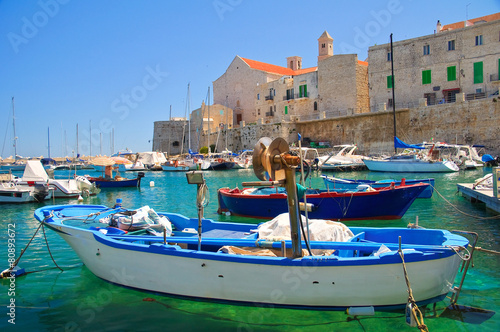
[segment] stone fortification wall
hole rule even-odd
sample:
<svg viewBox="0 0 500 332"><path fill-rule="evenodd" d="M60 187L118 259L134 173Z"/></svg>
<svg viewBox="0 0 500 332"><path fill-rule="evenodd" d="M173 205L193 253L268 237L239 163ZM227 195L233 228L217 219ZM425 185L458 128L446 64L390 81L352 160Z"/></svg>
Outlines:
<svg viewBox="0 0 500 332"><path fill-rule="evenodd" d="M479 144L485 146L485 152L495 156L500 154L500 101L497 97L484 99L400 110L396 110L397 136L407 143L418 143L432 140L453 143ZM393 153L393 115L392 111L385 111L360 114L338 118L303 122L285 122L273 124L251 125L233 129L228 131L228 150L237 151L244 149L252 149L260 137L282 137L290 143L297 143L297 133L314 142L328 142L332 145L351 143L357 144L359 153L366 154ZM225 146L225 133L220 133L218 146L223 150ZM211 136L211 144L215 143L218 134L214 132ZM206 136L202 135L200 142L208 142ZM205 147L206 143L200 144Z"/></svg>

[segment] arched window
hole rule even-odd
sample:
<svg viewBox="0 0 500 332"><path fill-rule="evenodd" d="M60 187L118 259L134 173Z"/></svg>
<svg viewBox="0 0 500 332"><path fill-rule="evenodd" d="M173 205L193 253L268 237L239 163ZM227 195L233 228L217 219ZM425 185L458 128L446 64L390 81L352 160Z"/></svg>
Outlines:
<svg viewBox="0 0 500 332"><path fill-rule="evenodd" d="M317 111L318 110L318 106L316 100L314 103L314 111Z"/></svg>

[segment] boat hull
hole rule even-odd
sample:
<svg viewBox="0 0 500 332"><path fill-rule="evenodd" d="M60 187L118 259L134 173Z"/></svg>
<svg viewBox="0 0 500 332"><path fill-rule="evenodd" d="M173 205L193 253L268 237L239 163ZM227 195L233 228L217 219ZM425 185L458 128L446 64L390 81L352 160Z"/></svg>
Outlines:
<svg viewBox="0 0 500 332"><path fill-rule="evenodd" d="M121 180L110 180L95 178L90 177L88 178L91 183L95 183L96 187L101 188L110 188L131 187L139 187L140 185L140 178Z"/></svg>
<svg viewBox="0 0 500 332"><path fill-rule="evenodd" d="M211 162L209 168L208 166L208 170L226 170L233 169L234 165L235 167L235 162L225 161L221 162Z"/></svg>
<svg viewBox="0 0 500 332"><path fill-rule="evenodd" d="M425 184L416 184L418 185L396 187L395 189L383 189L374 191L358 192L354 193L348 192L343 193L322 191L318 194L306 194L307 203L312 205L312 209L308 214L309 218L318 219L343 220L355 220L378 219L385 220L400 219L419 195L429 185ZM287 197L285 193L268 194L264 195L244 194L243 191L223 188L218 190L219 200L219 212L229 211L233 214L244 216L260 218L273 218L282 213L288 212Z"/></svg>
<svg viewBox="0 0 500 332"><path fill-rule="evenodd" d="M185 172L190 170L190 168L189 166L177 165L179 166L167 165L163 165L161 166L163 171L174 172Z"/></svg>
<svg viewBox="0 0 500 332"><path fill-rule="evenodd" d="M380 258L369 259L361 266L353 262L330 259L320 256L291 260L283 257L269 258L230 255L190 250L178 250L164 244L138 245L109 240L103 234L58 226L49 226L60 234L78 255L90 271L98 277L113 283L146 291L212 300L267 304L271 305L321 309L342 309L353 306L398 307L406 305L408 295L401 260L397 252ZM406 266L416 301L426 303L442 299L451 289L461 259L457 255L448 253L436 259L422 260L421 253L409 253L405 255Z"/></svg>
<svg viewBox="0 0 500 332"><path fill-rule="evenodd" d="M417 160L400 160L394 159L392 160L364 160L365 164L370 171L386 172L409 173L435 173L458 172L459 168L451 161L436 162Z"/></svg>

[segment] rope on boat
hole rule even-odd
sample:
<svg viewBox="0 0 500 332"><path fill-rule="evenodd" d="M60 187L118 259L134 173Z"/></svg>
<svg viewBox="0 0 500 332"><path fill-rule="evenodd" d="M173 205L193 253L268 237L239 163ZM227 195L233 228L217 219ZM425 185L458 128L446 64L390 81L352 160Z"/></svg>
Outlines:
<svg viewBox="0 0 500 332"><path fill-rule="evenodd" d="M452 207L458 212L466 216L474 218L479 220L483 220L500 219L500 214L495 216L489 217L481 217L469 214L458 209L458 207L453 204L442 195L435 187L430 184L429 184L438 195L442 198Z"/></svg>
<svg viewBox="0 0 500 332"><path fill-rule="evenodd" d="M16 267L24 253L25 253L27 249L38 232L39 230L43 225L44 221L53 216L51 213L50 215L45 217L43 221L42 221L24 249L21 252L18 258L11 264L9 268L3 271L0 275L0 279L8 277L8 276L12 270Z"/></svg>
<svg viewBox="0 0 500 332"><path fill-rule="evenodd" d="M484 252L493 254L500 255L500 252L498 251L487 249L485 249L481 247L476 247L475 250L482 251Z"/></svg>
<svg viewBox="0 0 500 332"><path fill-rule="evenodd" d="M417 324L417 328L421 331L428 332L428 328L424 323L423 315L419 309L413 296L411 287L404 259L404 255L401 249L397 251L402 259L402 263L404 272L405 280L407 285L408 297L408 304L410 304L411 314L415 320Z"/></svg>
<svg viewBox="0 0 500 332"><path fill-rule="evenodd" d="M42 227L44 237L49 254L56 267L61 271L64 271L61 267L60 268L53 257L52 253L51 253L50 249L46 235L45 231L45 227ZM45 222L46 218L42 222L41 224L43 225ZM52 215L52 214L48 217L50 218Z"/></svg>
<svg viewBox="0 0 500 332"><path fill-rule="evenodd" d="M447 245L445 247L449 248L455 252L459 257L463 261L465 262L471 259L472 257L472 256L468 249L464 247L460 246L458 247L460 250L459 249L458 251L456 247ZM460 254L460 251L461 250L463 250L467 252L467 253L463 255ZM477 249L476 247L475 249Z"/></svg>

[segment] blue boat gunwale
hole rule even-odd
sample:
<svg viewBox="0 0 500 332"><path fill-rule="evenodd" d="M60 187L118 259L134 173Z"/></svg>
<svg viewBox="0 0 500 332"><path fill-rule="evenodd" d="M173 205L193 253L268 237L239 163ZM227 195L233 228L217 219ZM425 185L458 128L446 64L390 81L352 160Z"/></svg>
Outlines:
<svg viewBox="0 0 500 332"><path fill-rule="evenodd" d="M62 230L64 228L88 232L92 232L95 240L100 243L107 246L120 249L190 258L256 264L294 266L303 266L308 264L326 266L360 266L378 264L401 264L401 259L395 250L379 256L349 257L329 256L307 256L294 260L284 257L270 257L234 255L212 251L200 251L189 249L183 249L176 245L162 244L141 244L123 241L123 239L128 237L130 241L163 241L162 237L144 236L128 236L106 235L98 230L87 229L66 225L50 218L45 223L48 227L58 232L71 236L71 234ZM446 230L424 229L392 228L358 227L350 227L354 234L368 231L375 232L386 232L390 230L418 236L414 233L424 232L436 236L441 235L441 245L418 245L412 244L402 245L403 250L408 245L418 250L405 252L405 261L409 263L414 262L447 258L455 253L450 246L468 246L468 240L460 235L454 234ZM44 220L43 211L59 212L70 209L82 210L82 208L104 212L116 211L116 209L111 209L104 206L86 205L69 205L64 206L48 206L37 209L34 214L35 218L40 221ZM213 230L218 225L222 225L246 230L256 225L217 222L209 219L203 219L203 227L211 225ZM350 246L354 246L359 249L376 250L385 242L373 242L368 243L352 242ZM183 219L192 223L198 220L173 213L159 213L159 214ZM209 243L207 245L224 245L224 240L230 243L232 239L217 239L220 243ZM253 242L255 247L255 239L247 239L247 241L239 241L248 246ZM180 237L176 240L182 243L186 241L186 237ZM202 244L210 242L210 238L202 240ZM384 244L394 248L394 242ZM169 237L170 242L174 242L176 237ZM342 242L337 244L341 246Z"/></svg>

